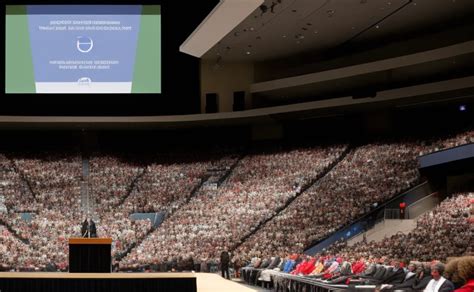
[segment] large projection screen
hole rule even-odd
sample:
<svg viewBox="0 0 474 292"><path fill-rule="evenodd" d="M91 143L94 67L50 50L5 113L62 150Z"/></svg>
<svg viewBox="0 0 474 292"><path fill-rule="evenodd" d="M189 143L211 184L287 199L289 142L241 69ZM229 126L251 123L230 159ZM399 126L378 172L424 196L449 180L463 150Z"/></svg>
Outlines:
<svg viewBox="0 0 474 292"><path fill-rule="evenodd" d="M161 6L157 5L6 5L5 44L5 93L13 93L161 93Z"/></svg>

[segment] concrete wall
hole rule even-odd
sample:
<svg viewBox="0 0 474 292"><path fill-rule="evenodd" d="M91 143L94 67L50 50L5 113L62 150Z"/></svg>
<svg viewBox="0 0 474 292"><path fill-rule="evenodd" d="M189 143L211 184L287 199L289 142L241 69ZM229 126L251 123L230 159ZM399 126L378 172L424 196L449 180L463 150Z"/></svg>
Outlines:
<svg viewBox="0 0 474 292"><path fill-rule="evenodd" d="M456 43L467 41L472 39L469 33L474 27L473 23L460 27L449 27L442 31L434 30L422 36L417 35L407 38L407 36L400 37L389 42L372 42L364 46L359 47L355 46L347 47L341 50L319 51L312 50L304 53L278 59L259 62L255 64L255 81L260 82L318 72L370 62L423 51L442 47L452 45Z"/></svg>
<svg viewBox="0 0 474 292"><path fill-rule="evenodd" d="M202 60L200 69L201 77L200 83L201 85L201 113L205 112L206 93L218 93L218 100L219 112L231 112L233 109L233 93L236 91L245 91L246 93L245 101L246 109L249 109L251 104L251 99L249 91L250 85L254 80L254 67L252 63L228 63L222 62L218 63L214 60Z"/></svg>

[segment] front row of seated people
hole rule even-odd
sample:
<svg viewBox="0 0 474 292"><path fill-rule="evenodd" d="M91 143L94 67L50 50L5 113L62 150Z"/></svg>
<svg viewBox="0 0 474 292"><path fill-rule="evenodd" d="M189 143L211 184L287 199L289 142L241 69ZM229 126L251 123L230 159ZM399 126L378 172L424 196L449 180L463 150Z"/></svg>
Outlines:
<svg viewBox="0 0 474 292"><path fill-rule="evenodd" d="M459 292L474 291L474 256L466 256L450 260L446 266L438 261L424 263L413 261L408 264L398 260L388 261L386 257L363 259L346 259L335 256L327 256L313 257L294 254L282 259L275 257L264 260L253 258L251 262L240 271L245 280L256 283L256 280L267 282L275 281L282 272L311 279L325 284L342 285L359 285L374 288L379 291L400 290L419 290L441 292L455 291Z"/></svg>

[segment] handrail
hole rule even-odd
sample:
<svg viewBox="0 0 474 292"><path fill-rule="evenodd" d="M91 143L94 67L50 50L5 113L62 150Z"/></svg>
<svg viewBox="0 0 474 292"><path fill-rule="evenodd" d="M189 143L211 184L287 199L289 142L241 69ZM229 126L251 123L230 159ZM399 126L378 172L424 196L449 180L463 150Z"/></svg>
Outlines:
<svg viewBox="0 0 474 292"><path fill-rule="evenodd" d="M459 145L453 147L449 147L442 149L441 149L431 152L421 155L418 156L417 159L427 156L431 155L445 151L454 149L466 146L467 145L474 144L473 142L468 142L470 143L467 143Z"/></svg>
<svg viewBox="0 0 474 292"><path fill-rule="evenodd" d="M308 246L304 250L305 253L314 247L323 242L332 236L332 235L342 231L364 220L369 218L374 215L376 215L383 210L390 204L410 193L428 184L428 181L425 181L393 197L368 213L365 214L338 229L330 234L319 240L313 242Z"/></svg>

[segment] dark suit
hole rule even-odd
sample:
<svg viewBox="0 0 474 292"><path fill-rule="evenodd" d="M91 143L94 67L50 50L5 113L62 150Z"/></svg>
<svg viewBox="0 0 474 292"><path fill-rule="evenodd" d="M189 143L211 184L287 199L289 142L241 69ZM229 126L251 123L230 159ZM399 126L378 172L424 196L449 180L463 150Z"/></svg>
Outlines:
<svg viewBox="0 0 474 292"><path fill-rule="evenodd" d="M375 272L372 276L366 277L366 279L364 282L367 284L379 284L380 282L384 277L387 271L387 269L385 266L378 264L377 264L375 268Z"/></svg>
<svg viewBox="0 0 474 292"><path fill-rule="evenodd" d="M390 273L385 277L382 279L380 283L385 284L399 284L403 282L405 278L405 271L401 268L400 268L397 270L395 272L393 268Z"/></svg>
<svg viewBox="0 0 474 292"><path fill-rule="evenodd" d="M411 287L415 290L423 290L427 285L432 278L430 274L428 273L424 275L422 279L416 279L414 285Z"/></svg>
<svg viewBox="0 0 474 292"><path fill-rule="evenodd" d="M400 290L408 288L412 288L416 281L417 280L416 275L417 274L413 274L413 275L406 279L401 283L396 285L394 285L393 289L400 289Z"/></svg>
<svg viewBox="0 0 474 292"><path fill-rule="evenodd" d="M281 260L280 257L277 256L270 264L267 268L269 269L273 269L277 267Z"/></svg>
<svg viewBox="0 0 474 292"><path fill-rule="evenodd" d="M97 232L95 223L92 219L89 225L90 238L91 237L95 237L93 238L97 237Z"/></svg>
<svg viewBox="0 0 474 292"><path fill-rule="evenodd" d="M85 220L82 225L81 231L82 237L86 237L84 238L91 237L97 237L96 225L95 224L93 220L90 221L90 223L86 220Z"/></svg>
<svg viewBox="0 0 474 292"><path fill-rule="evenodd" d="M377 265L376 268L376 270L373 276L371 277L375 280L380 281L385 275L387 269L382 265Z"/></svg>
<svg viewBox="0 0 474 292"><path fill-rule="evenodd" d="M221 266L222 277L229 279L230 279L229 270L230 256L228 252L226 251L222 251L220 258L220 262Z"/></svg>
<svg viewBox="0 0 474 292"><path fill-rule="evenodd" d="M394 272L394 267L390 266L389 266L385 268L385 272L384 273L380 278L381 281L386 278L390 277Z"/></svg>
<svg viewBox="0 0 474 292"><path fill-rule="evenodd" d="M376 271L376 264L373 263L369 265L364 272L363 271L360 275L360 277L366 278L364 277L372 277L373 275Z"/></svg>
<svg viewBox="0 0 474 292"><path fill-rule="evenodd" d="M82 225L81 232L82 237L88 237L88 223L87 219L85 220L84 221Z"/></svg>

